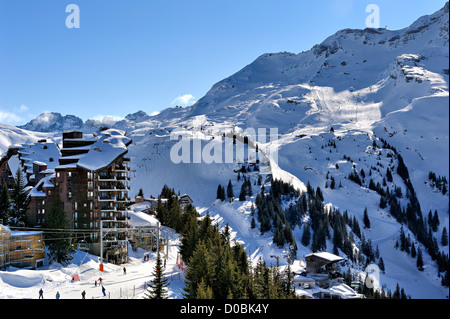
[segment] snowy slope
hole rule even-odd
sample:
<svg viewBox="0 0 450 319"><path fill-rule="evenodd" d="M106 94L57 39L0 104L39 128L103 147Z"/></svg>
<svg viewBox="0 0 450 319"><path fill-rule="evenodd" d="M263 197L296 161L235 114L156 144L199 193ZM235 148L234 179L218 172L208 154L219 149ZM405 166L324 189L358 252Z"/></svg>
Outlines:
<svg viewBox="0 0 450 319"><path fill-rule="evenodd" d="M362 222L364 207L369 209L372 227L363 234L378 246L386 266L386 273L381 276L381 285L393 291L397 282L414 298L446 298L449 289L441 286L436 265L424 250L425 272L417 271L414 259L394 248L401 227L386 209L379 209L380 196L365 186L361 187L347 178L353 167L371 174L375 182L382 183L387 167L398 165L391 162L390 151L382 147L381 138L394 146L403 157L424 213L437 210L441 221L436 237L449 225L448 214L449 198L429 186L428 173L432 171L449 179L449 71L448 2L443 9L431 15L420 18L407 28L394 31L383 29L341 30L307 52L264 54L238 72L214 85L206 95L190 108L169 108L152 117L139 111L112 125L118 129L125 130L133 142L129 147L132 172L131 187L135 195L141 187L146 196L157 196L165 184L182 193L189 193L201 214L208 212L222 227L229 223L235 240L243 244L254 262L262 257L269 263L274 262L273 256L285 256L284 248L274 246L270 232L262 236L257 229L250 229L250 208L260 187L253 184L261 174L264 183L271 174L303 190L308 182L315 188L319 185L324 193L325 204L344 210ZM190 155L191 163L172 163L171 151L180 139L171 140L171 133L180 128L184 130L191 146L199 145L202 150L212 139L219 140L224 132L238 132L241 136L250 128L278 129L278 140L259 143L260 151L277 150L278 162L261 166L261 171L248 174L252 182L254 195L245 202L222 203L216 200L217 185L225 185L231 180L237 198L242 180L238 182L236 171L244 161L235 159L232 163L192 163L194 151ZM4 151L9 144L26 142L35 138L33 133L3 125L0 131L0 149ZM311 252L300 244L302 230L297 227L292 230L299 246L298 259ZM406 186L394 169L392 187L399 187L406 195ZM337 189L325 188L328 173L336 179ZM439 249L448 255L448 246ZM89 131L91 127L85 123L82 129ZM230 143L231 139L225 138L223 143ZM329 145L332 140L337 147Z"/></svg>

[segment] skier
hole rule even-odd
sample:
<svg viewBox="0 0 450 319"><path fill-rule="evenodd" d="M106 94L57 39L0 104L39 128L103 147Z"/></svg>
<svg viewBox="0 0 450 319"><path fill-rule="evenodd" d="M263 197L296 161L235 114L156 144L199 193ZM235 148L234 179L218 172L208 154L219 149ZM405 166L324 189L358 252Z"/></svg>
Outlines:
<svg viewBox="0 0 450 319"><path fill-rule="evenodd" d="M126 274L126 269L127 268L123 267L123 272L125 276Z"/></svg>
<svg viewBox="0 0 450 319"><path fill-rule="evenodd" d="M82 299L86 299L85 298L86 293L84 289L82 293L81 292L82 298Z"/></svg>
<svg viewBox="0 0 450 319"><path fill-rule="evenodd" d="M39 299L44 299L43 295L43 291L42 287L39 291Z"/></svg>
<svg viewBox="0 0 450 319"><path fill-rule="evenodd" d="M106 296L106 291L103 285L102 286L102 290L103 296Z"/></svg>
<svg viewBox="0 0 450 319"><path fill-rule="evenodd" d="M56 299L60 299L60 295L58 291L56 294Z"/></svg>

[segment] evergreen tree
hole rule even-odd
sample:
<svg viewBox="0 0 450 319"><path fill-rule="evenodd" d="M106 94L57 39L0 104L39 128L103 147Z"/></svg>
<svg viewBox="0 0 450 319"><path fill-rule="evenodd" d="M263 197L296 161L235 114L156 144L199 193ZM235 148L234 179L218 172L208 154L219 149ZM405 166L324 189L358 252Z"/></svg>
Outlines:
<svg viewBox="0 0 450 319"><path fill-rule="evenodd" d="M369 229L370 229L371 226L370 221L368 214L367 207L366 207L364 211L364 215L363 220L364 224L364 228Z"/></svg>
<svg viewBox="0 0 450 319"><path fill-rule="evenodd" d="M50 259L63 265L67 265L73 257L71 253L73 252L72 242L70 236L70 234L67 229L69 225L64 208L64 204L59 195L57 194L45 219L44 227L48 229L53 229L56 231L49 231L44 233L46 245L48 246L49 255Z"/></svg>
<svg viewBox="0 0 450 319"><path fill-rule="evenodd" d="M330 187L331 189L335 189L335 179L332 175L331 180Z"/></svg>
<svg viewBox="0 0 450 319"><path fill-rule="evenodd" d="M424 270L423 265L424 265L423 262L423 258L421 249L419 246L417 254L417 262L416 264L419 271L423 271Z"/></svg>
<svg viewBox="0 0 450 319"><path fill-rule="evenodd" d="M164 278L163 273L164 270L162 266L162 260L159 253L158 253L154 270L153 274L154 278L148 286L147 291L144 298L149 299L167 299L167 290L166 288L169 284L168 279Z"/></svg>
<svg viewBox="0 0 450 319"><path fill-rule="evenodd" d="M234 196L234 194L232 184L230 179L227 187L227 197L230 203L233 200Z"/></svg>
<svg viewBox="0 0 450 319"><path fill-rule="evenodd" d="M2 189L0 191L0 223L2 223L7 226L10 215L11 205L9 191L6 182L3 185Z"/></svg>
<svg viewBox="0 0 450 319"><path fill-rule="evenodd" d="M190 299L195 299L197 295L198 286L202 280L204 280L204 284L211 287L214 285L214 276L216 269L216 264L213 259L213 254L208 249L204 241L200 241L197 245L195 250L192 256L189 261L187 270L185 278L185 287L183 288L184 292L183 294L185 298Z"/></svg>
<svg viewBox="0 0 450 319"><path fill-rule="evenodd" d="M222 202L225 201L226 197L225 196L225 190L223 186L219 184L218 186L216 199L220 199Z"/></svg>
<svg viewBox="0 0 450 319"><path fill-rule="evenodd" d="M251 229L255 229L256 228L256 224L254 216L252 216L251 223Z"/></svg>
<svg viewBox="0 0 450 319"><path fill-rule="evenodd" d="M448 244L448 236L446 227L444 227L442 231L441 240L442 247L443 246L447 246Z"/></svg>
<svg viewBox="0 0 450 319"><path fill-rule="evenodd" d="M239 198L239 201L245 201L246 199L246 183L244 182L241 187Z"/></svg>
<svg viewBox="0 0 450 319"><path fill-rule="evenodd" d="M384 273L385 269L385 267L384 262L382 257L380 257L378 264L378 266L383 273Z"/></svg>
<svg viewBox="0 0 450 319"><path fill-rule="evenodd" d="M22 226L26 225L26 210L28 202L28 197L24 190L25 187L24 182L24 177L22 171L18 168L15 176L14 181L13 187L10 194L11 204L12 204L11 209L11 217L10 224L17 226Z"/></svg>
<svg viewBox="0 0 450 319"><path fill-rule="evenodd" d="M209 299L213 299L213 292L211 287L207 285L206 284L204 279L202 279L198 287L197 292L196 299L204 299L202 300Z"/></svg>

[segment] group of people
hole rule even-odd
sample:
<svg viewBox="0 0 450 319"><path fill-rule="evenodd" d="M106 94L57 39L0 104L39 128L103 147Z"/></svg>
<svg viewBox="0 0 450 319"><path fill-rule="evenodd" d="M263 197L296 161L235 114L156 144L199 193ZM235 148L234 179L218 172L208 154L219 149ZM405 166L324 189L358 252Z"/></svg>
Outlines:
<svg viewBox="0 0 450 319"><path fill-rule="evenodd" d="M44 294L43 289L42 287L39 291L39 299L44 299ZM86 292L84 289L81 293L81 295L82 299L86 299ZM102 284L102 292L103 296L106 296L106 290L104 286ZM56 299L60 299L60 294L58 290L56 294ZM103 279L100 277L98 280L100 283L101 284ZM97 286L97 280L95 282L95 286Z"/></svg>
<svg viewBox="0 0 450 319"><path fill-rule="evenodd" d="M94 282L95 287L97 287L97 282L102 288L102 292L103 296L106 296L106 290L104 286L102 284L103 279L100 277L99 279ZM42 287L39 291L39 299L44 299L44 293ZM86 299L86 292L84 289L81 294L82 298L82 299ZM58 291L56 294L56 299L60 299L60 294ZM126 275L126 269L127 268L123 267L123 274Z"/></svg>
<svg viewBox="0 0 450 319"><path fill-rule="evenodd" d="M43 293L43 289L41 288L39 291L39 299L44 299ZM85 298L86 296L86 292L84 289L81 294L82 298L83 299L87 299ZM58 290L56 294L56 299L60 299L60 294ZM103 285L102 288L102 289L104 296L106 295L104 289Z"/></svg>

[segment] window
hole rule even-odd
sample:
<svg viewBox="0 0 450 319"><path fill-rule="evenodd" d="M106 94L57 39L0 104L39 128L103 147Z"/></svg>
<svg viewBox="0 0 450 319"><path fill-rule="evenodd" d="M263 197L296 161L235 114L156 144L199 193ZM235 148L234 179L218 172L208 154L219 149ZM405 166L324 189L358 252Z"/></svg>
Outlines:
<svg viewBox="0 0 450 319"><path fill-rule="evenodd" d="M68 198L71 199L72 197L72 192L68 192Z"/></svg>
<svg viewBox="0 0 450 319"><path fill-rule="evenodd" d="M69 178L72 177L72 172L67 172L67 174Z"/></svg>
<svg viewBox="0 0 450 319"><path fill-rule="evenodd" d="M76 221L78 218L78 214L76 211L74 214L74 220Z"/></svg>

